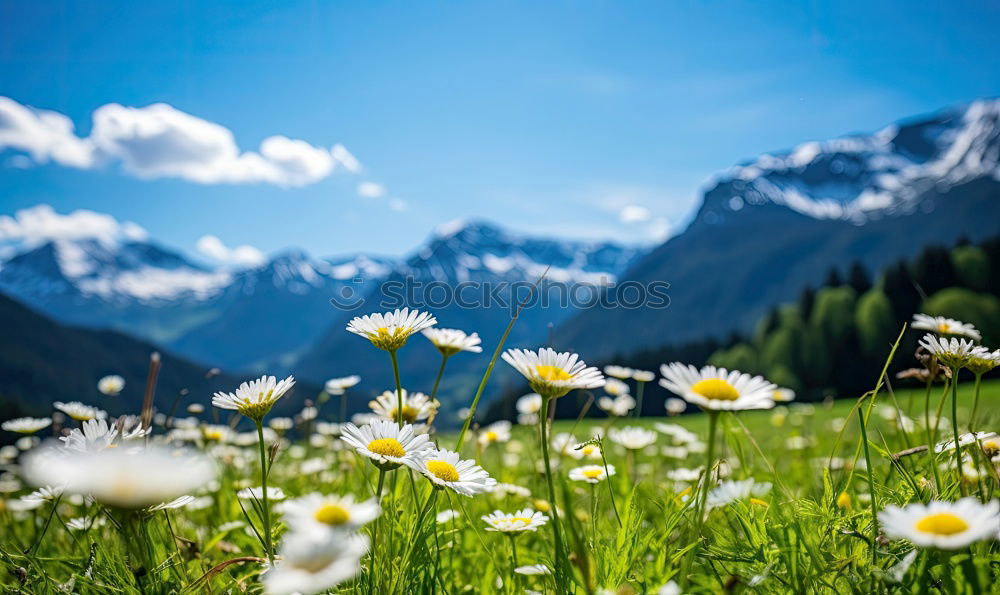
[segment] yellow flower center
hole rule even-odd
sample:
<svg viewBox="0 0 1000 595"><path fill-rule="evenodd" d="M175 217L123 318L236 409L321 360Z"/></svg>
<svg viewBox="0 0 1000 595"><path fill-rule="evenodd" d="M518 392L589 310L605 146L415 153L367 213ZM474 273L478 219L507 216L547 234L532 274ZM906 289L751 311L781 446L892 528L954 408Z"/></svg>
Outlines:
<svg viewBox="0 0 1000 595"><path fill-rule="evenodd" d="M413 423L417 418L418 410L409 405L404 405L402 412L402 416L403 420L409 423ZM399 418L398 413L398 408L394 407L390 413L390 417L397 422Z"/></svg>
<svg viewBox="0 0 1000 595"><path fill-rule="evenodd" d="M597 447L593 445L588 445L581 448L581 453L585 456L590 456L596 452Z"/></svg>
<svg viewBox="0 0 1000 595"><path fill-rule="evenodd" d="M527 526L531 524L531 519L526 517L512 517L508 519L509 525L520 526Z"/></svg>
<svg viewBox="0 0 1000 595"><path fill-rule="evenodd" d="M208 440L218 441L222 439L223 436L222 431L215 429L207 430L203 432L204 434L204 438Z"/></svg>
<svg viewBox="0 0 1000 595"><path fill-rule="evenodd" d="M603 469L588 469L583 471L582 470L582 475L589 479L599 479L603 474Z"/></svg>
<svg viewBox="0 0 1000 595"><path fill-rule="evenodd" d="M851 500L849 494L845 491L840 494L837 499L836 503L839 508L845 509L849 509L851 506Z"/></svg>
<svg viewBox="0 0 1000 595"><path fill-rule="evenodd" d="M487 431L486 433L486 437L489 442L494 442L497 440L498 436L497 432L493 431Z"/></svg>
<svg viewBox="0 0 1000 595"><path fill-rule="evenodd" d="M753 504L758 506L767 507L769 506L767 502L763 500L756 498L751 498L750 501Z"/></svg>
<svg viewBox="0 0 1000 595"><path fill-rule="evenodd" d="M967 522L961 518L951 513L937 513L925 517L916 523L915 528L921 532L947 536L957 534L967 530L969 526Z"/></svg>
<svg viewBox="0 0 1000 595"><path fill-rule="evenodd" d="M395 439L391 438L380 438L370 442L367 447L369 451L379 455L398 458L405 456L405 450L401 444Z"/></svg>
<svg viewBox="0 0 1000 595"><path fill-rule="evenodd" d="M691 386L691 390L700 395L706 398L714 400L726 400L733 401L739 399L739 393L734 387L725 380L717 378L709 378L700 381Z"/></svg>
<svg viewBox="0 0 1000 595"><path fill-rule="evenodd" d="M459 480L459 475L455 467L445 461L431 460L426 463L427 469L436 477L447 482L454 482Z"/></svg>
<svg viewBox="0 0 1000 595"><path fill-rule="evenodd" d="M536 371L540 379L550 382L565 381L569 380L573 377L560 367L549 365L536 365Z"/></svg>
<svg viewBox="0 0 1000 595"><path fill-rule="evenodd" d="M314 518L320 522L332 526L339 526L348 522L350 518L349 512L342 507L331 503L322 505L315 513Z"/></svg>
<svg viewBox="0 0 1000 595"><path fill-rule="evenodd" d="M87 413L73 413L69 416L77 421L89 421L93 419L94 415Z"/></svg>
<svg viewBox="0 0 1000 595"><path fill-rule="evenodd" d="M945 334L950 332L950 326L948 323L942 322L938 324L938 332L941 333Z"/></svg>

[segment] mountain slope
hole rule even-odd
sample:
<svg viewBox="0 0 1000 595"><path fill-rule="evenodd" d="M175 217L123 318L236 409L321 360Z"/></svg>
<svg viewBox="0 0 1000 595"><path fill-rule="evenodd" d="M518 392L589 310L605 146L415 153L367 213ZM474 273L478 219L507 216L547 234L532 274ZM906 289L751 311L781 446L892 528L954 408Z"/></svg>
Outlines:
<svg viewBox="0 0 1000 595"><path fill-rule="evenodd" d="M140 409L151 352L158 351L155 346L112 331L98 331L62 325L4 296L0 296L0 322L5 330L0 335L0 400L3 404L4 420L19 413L40 415L51 413L51 402L58 400L78 400L105 408L113 414L136 413ZM243 379L222 374L207 379L205 367L163 352L156 394L156 406L161 411L168 411L181 389L188 389L189 395L181 402L181 406L194 402L209 406L212 393L217 390L233 390ZM97 392L96 381L106 374L119 374L126 380L126 388L119 397L107 397ZM302 400L316 390L299 386L300 396L281 404L287 411L301 406Z"/></svg>
<svg viewBox="0 0 1000 595"><path fill-rule="evenodd" d="M976 241L1000 233L1000 100L983 101L886 128L870 136L856 136L820 143L807 143L790 152L763 156L751 163L731 169L710 183L699 211L688 228L638 261L621 279L641 282L668 281L671 303L667 309L593 309L582 312L556 330L555 342L558 347L584 350L600 358L652 346L669 345L748 329L770 306L794 298L805 285L818 285L831 267L842 268L856 259L874 271L931 243L949 244L964 236Z"/></svg>

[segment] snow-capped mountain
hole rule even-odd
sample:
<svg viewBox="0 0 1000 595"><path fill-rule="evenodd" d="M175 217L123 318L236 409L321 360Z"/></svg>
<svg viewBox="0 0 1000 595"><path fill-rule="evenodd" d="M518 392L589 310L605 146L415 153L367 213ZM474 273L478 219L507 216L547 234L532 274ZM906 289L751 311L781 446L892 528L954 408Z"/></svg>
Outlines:
<svg viewBox="0 0 1000 595"><path fill-rule="evenodd" d="M791 151L765 155L720 174L708 183L701 206L687 229L641 258L622 278L636 282L669 281L671 302L667 309L607 310L593 309L582 312L556 330L555 342L558 347L590 350L603 357L747 330L770 306L796 298L805 285L818 286L832 267L843 271L857 260L873 273L898 259L912 257L928 244L950 245L963 236L976 241L1000 233L1000 100L984 100L891 125L875 133L804 144Z"/></svg>

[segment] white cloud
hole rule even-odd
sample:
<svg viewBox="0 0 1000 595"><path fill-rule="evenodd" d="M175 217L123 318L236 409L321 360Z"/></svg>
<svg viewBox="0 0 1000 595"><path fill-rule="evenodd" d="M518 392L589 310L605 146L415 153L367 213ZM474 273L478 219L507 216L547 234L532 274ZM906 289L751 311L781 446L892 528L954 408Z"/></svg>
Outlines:
<svg viewBox="0 0 1000 595"><path fill-rule="evenodd" d="M638 205L628 205L621 209L619 213L619 218L622 223L641 223L649 220L651 216L649 209Z"/></svg>
<svg viewBox="0 0 1000 595"><path fill-rule="evenodd" d="M219 238L213 235L204 235L197 241L196 248L200 253L212 259L223 263L241 266L258 266L266 262L266 257L260 250L249 245L242 245L231 248L227 247Z"/></svg>
<svg viewBox="0 0 1000 595"><path fill-rule="evenodd" d="M357 184L357 191L358 195L367 198L378 198L384 196L386 193L386 189L383 185L368 181Z"/></svg>
<svg viewBox="0 0 1000 595"><path fill-rule="evenodd" d="M18 211L12 216L0 216L0 242L22 243L32 246L55 240L69 240L94 239L109 244L119 240L137 241L146 239L149 235L143 228L133 222L120 222L112 216L88 210L77 210L65 215L55 212L48 204L42 204Z"/></svg>
<svg viewBox="0 0 1000 595"><path fill-rule="evenodd" d="M257 151L242 151L237 144L234 135L227 127L191 115L164 103L135 108L111 103L94 110L92 131L89 137L81 138L74 135L72 122L63 114L31 108L0 96L0 147L26 153L37 163L52 161L63 165L86 169L108 162L119 163L125 172L141 178L178 178L201 184L224 184L267 183L285 187L313 184L331 175L338 166L353 174L361 170L361 163L341 144L329 149L315 146L305 141L278 135L264 138Z"/></svg>
<svg viewBox="0 0 1000 595"><path fill-rule="evenodd" d="M409 210L409 204L405 201L401 199L395 198L389 201L389 206L391 210L398 212L403 212Z"/></svg>
<svg viewBox="0 0 1000 595"><path fill-rule="evenodd" d="M73 122L65 116L56 112L31 108L6 97L0 96L0 149L9 148L27 153L36 163L43 164L52 161L61 165L78 168L90 168L94 163L94 148L89 140L80 138L75 135Z"/></svg>

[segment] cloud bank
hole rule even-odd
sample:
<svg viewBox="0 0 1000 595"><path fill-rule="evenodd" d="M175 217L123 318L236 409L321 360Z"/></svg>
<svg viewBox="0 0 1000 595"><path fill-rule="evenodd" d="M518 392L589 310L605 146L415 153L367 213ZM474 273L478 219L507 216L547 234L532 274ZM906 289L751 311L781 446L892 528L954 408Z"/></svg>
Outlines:
<svg viewBox="0 0 1000 595"><path fill-rule="evenodd" d="M346 148L338 144L329 149L312 145L306 141L278 135L265 138L256 151L241 151L231 130L221 125L186 113L164 103L135 108L112 103L94 110L92 131L88 137L77 136L72 121L65 115L20 104L12 99L0 96L0 150L9 149L23 153L35 164L53 163L79 169L91 169L110 163L117 163L128 174L141 178L177 178L200 184L238 184L265 183L285 187L297 187L315 183L329 176L339 168L351 173L361 172L362 165Z"/></svg>
<svg viewBox="0 0 1000 595"><path fill-rule="evenodd" d="M213 235L204 235L197 241L196 248L200 253L212 259L223 263L249 267L258 266L266 262L266 256L258 249L249 245L242 245L231 248L227 247L219 238Z"/></svg>
<svg viewBox="0 0 1000 595"><path fill-rule="evenodd" d="M32 246L55 240L72 240L93 239L109 244L120 240L133 241L145 240L149 234L140 226L131 222L120 222L110 215L83 209L77 210L65 215L55 212L52 207L46 204L40 204L33 207L19 210L12 216L0 215L0 243L15 242Z"/></svg>

